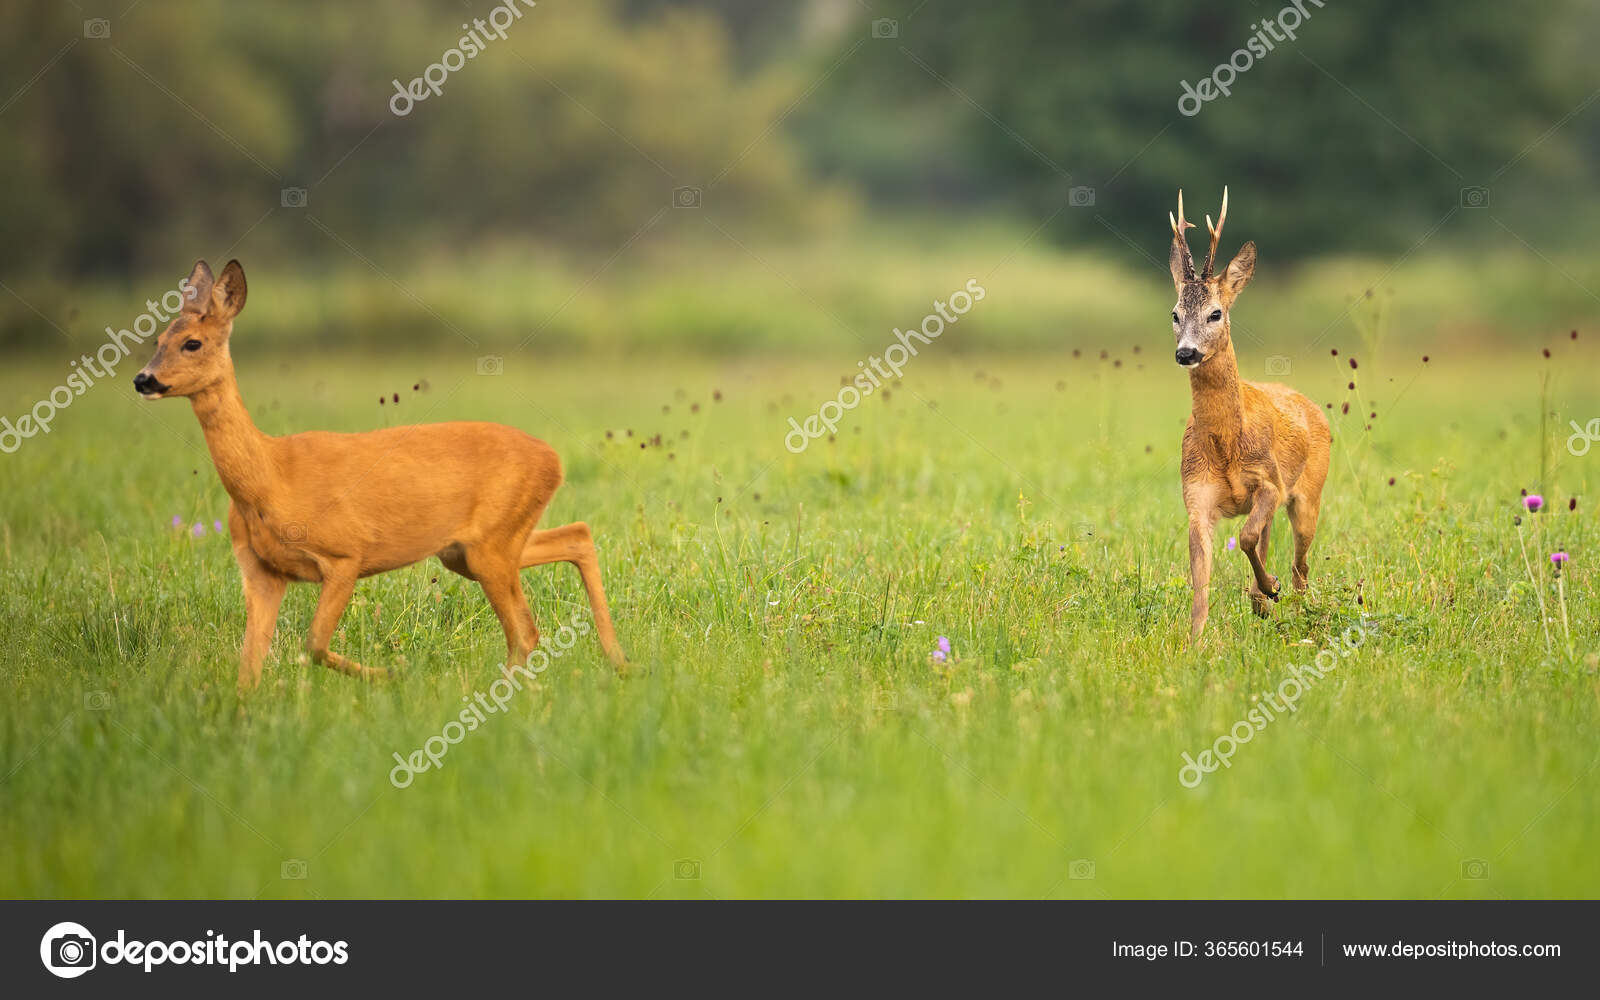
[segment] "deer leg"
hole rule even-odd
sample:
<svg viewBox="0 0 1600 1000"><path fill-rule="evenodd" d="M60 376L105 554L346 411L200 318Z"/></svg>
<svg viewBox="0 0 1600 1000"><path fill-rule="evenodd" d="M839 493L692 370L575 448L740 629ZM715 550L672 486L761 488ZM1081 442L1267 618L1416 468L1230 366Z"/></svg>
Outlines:
<svg viewBox="0 0 1600 1000"><path fill-rule="evenodd" d="M1291 496L1287 508L1295 543L1295 550L1292 580L1295 591L1302 592L1306 591L1309 570L1307 556L1316 534L1320 508L1319 500L1304 496Z"/></svg>
<svg viewBox="0 0 1600 1000"><path fill-rule="evenodd" d="M357 566L352 562L323 567L323 583L312 621L307 647L312 660L339 672L365 679L385 678L389 675L385 669L365 667L331 650L329 646L334 631L353 594L358 575Z"/></svg>
<svg viewBox="0 0 1600 1000"><path fill-rule="evenodd" d="M1213 536L1216 520L1214 512L1203 515L1190 511L1189 542L1193 596L1191 615L1191 640L1199 640L1208 618L1208 591L1213 559Z"/></svg>
<svg viewBox="0 0 1600 1000"><path fill-rule="evenodd" d="M598 557L589 526L582 521L557 528L533 531L525 545L521 557L521 567L526 568L556 562L569 562L577 567L590 604L598 637L607 656L619 669L626 666L626 659L616 635L604 591Z"/></svg>
<svg viewBox="0 0 1600 1000"><path fill-rule="evenodd" d="M247 621L240 656L240 664L237 685L242 692L258 685L264 659L269 651L281 603L287 588L288 580L272 571L262 563L244 539L242 522L236 522L237 514L229 518L234 535L234 551L241 570L247 613Z"/></svg>
<svg viewBox="0 0 1600 1000"><path fill-rule="evenodd" d="M471 576L478 581L497 616L505 633L508 651L507 666L524 663L538 645L539 633L522 586L518 564L515 557L497 552L490 554L480 550L468 552L466 557Z"/></svg>
<svg viewBox="0 0 1600 1000"><path fill-rule="evenodd" d="M1275 598L1269 598L1268 592L1262 590L1253 577L1249 590L1253 610L1258 616L1265 617L1269 615L1272 602ZM1263 567L1267 564L1272 530L1272 522L1270 517L1261 533L1256 550L1257 559ZM1271 594L1277 594L1279 581L1277 577L1268 572L1267 577L1272 584Z"/></svg>
<svg viewBox="0 0 1600 1000"><path fill-rule="evenodd" d="M1279 597L1277 580L1266 572L1262 555L1265 551L1264 535L1270 531L1271 522L1279 499L1276 488L1269 483L1262 483L1255 492L1253 507L1239 536L1239 544L1249 559L1254 576L1254 588L1266 598L1276 601Z"/></svg>

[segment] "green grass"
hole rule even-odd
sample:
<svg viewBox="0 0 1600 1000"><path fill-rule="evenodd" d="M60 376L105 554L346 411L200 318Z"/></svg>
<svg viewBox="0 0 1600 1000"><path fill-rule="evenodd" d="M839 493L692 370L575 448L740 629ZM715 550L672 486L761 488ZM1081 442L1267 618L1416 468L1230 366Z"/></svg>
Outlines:
<svg viewBox="0 0 1600 1000"><path fill-rule="evenodd" d="M854 227L786 243L709 215L670 213L622 252L610 245L586 258L518 242L418 258L402 247L370 247L373 257L311 261L237 248L252 288L247 325L252 342L282 352L470 348L481 354L535 350L540 358L690 351L715 356L797 355L854 358L882 347L881 330L915 321L970 278L998 284L997 294L965 321L964 351L1032 356L1057 352L1063 345L1097 349L1162 332L1173 292L1165 263L1168 233L1162 213L1115 252L1091 254L1052 246L1036 226L944 217ZM1547 256L1516 243L1485 253L1441 243L1402 258L1336 257L1297 262L1264 245L1254 280L1234 321L1235 336L1254 355L1247 376L1259 376L1261 359L1348 331L1351 300L1375 284L1387 290L1391 341L1435 353L1539 341L1592 318L1600 264L1592 255ZM53 275L8 276L0 300L0 347L57 356L103 344L106 328L129 328L150 300L174 288L193 261L180 259L166 272L114 283L70 282ZM305 226L287 214L266 225Z"/></svg>
<svg viewBox="0 0 1600 1000"><path fill-rule="evenodd" d="M0 895L30 897L570 896L1559 897L1600 895L1595 582L1599 456L1569 457L1566 421L1600 415L1593 342L1560 343L1542 445L1536 350L1438 358L1362 356L1360 401L1342 418L1348 375L1320 346L1295 357L1290 381L1334 408L1335 451L1308 597L1288 596L1266 622L1248 614L1245 559L1219 550L1210 631L1197 647L1187 643L1186 537L1174 459L1189 398L1163 331L1098 352L975 360L941 344L910 364L902 386L846 415L838 436L796 457L783 449L784 418L812 413L856 361L547 361L513 354L500 378L474 376L472 358L268 356L250 345L246 315L235 345L245 397L267 432L462 418L502 419L548 439L564 454L568 479L546 521L593 523L622 640L638 672L619 680L590 637L403 791L389 785L392 753L417 749L495 678L502 634L477 588L429 563L363 582L334 648L402 676L372 687L298 661L315 590L291 589L262 688L242 701L232 688L243 601L227 539L173 531L171 517L210 525L227 507L187 405L134 400L123 373L59 413L52 432L1 458ZM1181 752L1199 753L1328 638L1365 616L1380 632L1194 791L1177 783ZM1567 651L1547 574L1555 650L1549 653L1510 517L1520 487L1540 490L1559 508L1526 524L1536 569L1558 543L1573 554L1565 590L1574 648ZM587 611L573 570L528 570L525 586L545 632ZM61 366L28 363L0 372L0 413L16 416L60 377ZM1280 514L1271 561L1287 577L1287 532ZM1466 858L1488 859L1490 879L1462 880ZM942 634L958 657L943 668L928 659ZM1094 880L1068 878L1075 859L1094 861ZM306 861L306 879L280 878L286 859ZM679 859L698 862L699 880L673 878ZM1241 341L1247 377L1262 359Z"/></svg>

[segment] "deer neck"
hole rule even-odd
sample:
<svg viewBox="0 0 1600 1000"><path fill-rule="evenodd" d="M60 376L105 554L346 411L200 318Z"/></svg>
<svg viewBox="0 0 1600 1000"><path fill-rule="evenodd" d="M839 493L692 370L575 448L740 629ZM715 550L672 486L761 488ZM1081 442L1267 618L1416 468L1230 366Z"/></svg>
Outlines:
<svg viewBox="0 0 1600 1000"><path fill-rule="evenodd" d="M1243 432L1243 402L1236 359L1231 344L1190 371L1193 422L1197 441L1213 468L1223 469L1238 463L1238 441Z"/></svg>
<svg viewBox="0 0 1600 1000"><path fill-rule="evenodd" d="M271 439L255 426L244 404L230 365L226 376L189 398L201 426L216 470L227 492L240 505L259 508L266 502L272 486L270 444Z"/></svg>

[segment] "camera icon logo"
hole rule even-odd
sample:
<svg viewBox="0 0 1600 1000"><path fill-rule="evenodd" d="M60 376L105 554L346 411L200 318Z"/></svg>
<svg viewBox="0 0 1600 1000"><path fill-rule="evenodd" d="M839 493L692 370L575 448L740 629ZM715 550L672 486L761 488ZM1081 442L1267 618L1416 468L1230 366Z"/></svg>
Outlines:
<svg viewBox="0 0 1600 1000"><path fill-rule="evenodd" d="M281 190L281 204L282 208L301 209L307 207L308 201L307 190L299 187L288 187Z"/></svg>
<svg viewBox="0 0 1600 1000"><path fill-rule="evenodd" d="M111 708L111 697L108 691L91 691L84 694L84 709L90 711L105 711Z"/></svg>
<svg viewBox="0 0 1600 1000"><path fill-rule="evenodd" d="M1460 208L1481 208L1490 206L1490 189L1483 186L1467 186L1460 189Z"/></svg>
<svg viewBox="0 0 1600 1000"><path fill-rule="evenodd" d="M678 880L699 880L701 876L701 862L697 859L680 859L674 862L673 871L674 878Z"/></svg>
<svg viewBox="0 0 1600 1000"><path fill-rule="evenodd" d="M477 374L483 376L498 376L503 374L504 365L502 356L489 355L477 358L476 367Z"/></svg>
<svg viewBox="0 0 1600 1000"><path fill-rule="evenodd" d="M1093 207L1096 202L1095 188L1081 185L1069 188L1069 206L1074 207Z"/></svg>
<svg viewBox="0 0 1600 1000"><path fill-rule="evenodd" d="M281 526L276 533L280 540L287 543L296 543L304 541L307 536L307 530L305 524L298 522L291 522Z"/></svg>
<svg viewBox="0 0 1600 1000"><path fill-rule="evenodd" d="M1469 880L1484 880L1490 877L1489 860L1469 858L1461 861L1461 878Z"/></svg>
<svg viewBox="0 0 1600 1000"><path fill-rule="evenodd" d="M675 188L672 193L672 206L678 208L699 208L702 203L702 193L701 188L687 185Z"/></svg>
<svg viewBox="0 0 1600 1000"><path fill-rule="evenodd" d="M109 19L103 18L94 18L83 21L83 29L84 37L90 39L106 39L111 37L111 23Z"/></svg>
<svg viewBox="0 0 1600 1000"><path fill-rule="evenodd" d="M41 941L40 952L42 962L51 973L60 978L75 978L94 968L97 960L97 945L94 937L83 925L73 922L60 922L46 931Z"/></svg>
<svg viewBox="0 0 1600 1000"><path fill-rule="evenodd" d="M1070 862L1068 875L1071 880L1092 880L1096 878L1096 865L1094 861L1086 859L1078 859Z"/></svg>
<svg viewBox="0 0 1600 1000"><path fill-rule="evenodd" d="M871 23L871 38L876 39L891 39L898 38L899 30L898 20L889 18L876 18Z"/></svg>
<svg viewBox="0 0 1600 1000"><path fill-rule="evenodd" d="M299 859L288 859L281 862L280 869L280 879L285 880L303 880L307 878L307 862Z"/></svg>
<svg viewBox="0 0 1600 1000"><path fill-rule="evenodd" d="M1267 358L1265 362L1265 371L1268 376L1288 376L1291 372L1291 362L1287 356L1273 355Z"/></svg>

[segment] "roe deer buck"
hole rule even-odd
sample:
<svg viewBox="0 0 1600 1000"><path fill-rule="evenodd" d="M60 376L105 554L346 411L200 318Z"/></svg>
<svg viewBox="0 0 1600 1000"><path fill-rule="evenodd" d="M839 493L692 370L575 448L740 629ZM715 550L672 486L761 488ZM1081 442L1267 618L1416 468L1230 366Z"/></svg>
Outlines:
<svg viewBox="0 0 1600 1000"><path fill-rule="evenodd" d="M238 679L241 690L257 685L288 583L296 580L322 583L307 645L313 659L345 674L367 678L387 676L386 670L361 666L328 647L358 579L437 556L448 569L480 583L506 634L509 663L522 663L536 647L539 635L521 585L520 569L564 560L578 566L604 650L620 671L626 664L608 612L594 540L585 522L536 531L536 525L563 477L559 460L552 447L514 428L491 423L463 422L396 427L362 433L307 432L274 438L256 429L239 394L229 350L233 322L246 303L246 275L235 259L216 278L202 259L186 281L182 311L159 336L153 358L133 379L144 400L187 396L201 425L213 462L231 500L228 523L244 586L247 615Z"/></svg>
<svg viewBox="0 0 1600 1000"><path fill-rule="evenodd" d="M1272 521L1277 506L1285 501L1295 540L1293 583L1297 592L1307 589L1307 554L1316 533L1322 491L1329 468L1331 435L1327 419L1314 403L1285 385L1241 382L1230 337L1230 308L1253 275L1256 258L1255 243L1246 242L1222 274L1214 274L1218 245L1227 212L1227 188L1215 227L1206 215L1211 249L1198 278L1184 231L1194 225L1184 220L1181 190L1176 219L1168 212L1173 235L1168 265L1179 297L1171 316L1178 344L1174 359L1191 374L1192 413L1182 441L1181 479L1188 516L1192 588L1191 639L1198 639L1206 623L1215 526L1220 517L1248 516L1238 538L1253 573L1250 592L1254 612L1265 617L1279 596L1278 579L1265 571Z"/></svg>

